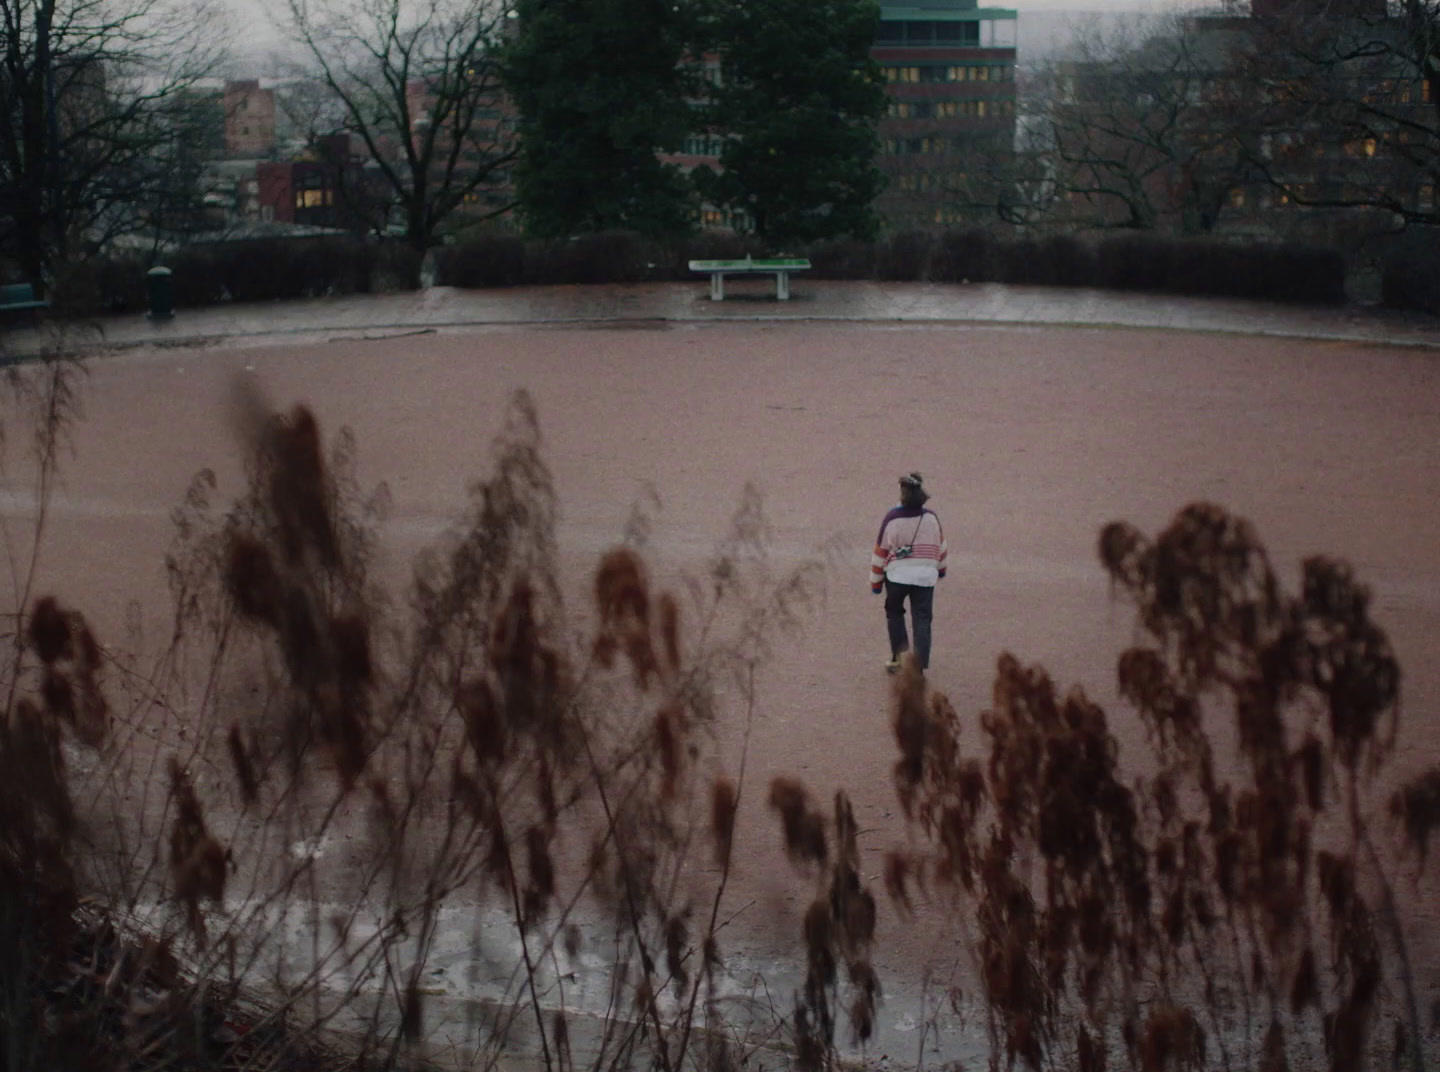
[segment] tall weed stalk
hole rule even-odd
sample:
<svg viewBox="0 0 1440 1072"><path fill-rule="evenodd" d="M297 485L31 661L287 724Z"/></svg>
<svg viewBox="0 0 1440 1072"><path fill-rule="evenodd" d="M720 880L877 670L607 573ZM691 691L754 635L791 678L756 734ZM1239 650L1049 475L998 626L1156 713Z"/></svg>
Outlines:
<svg viewBox="0 0 1440 1072"><path fill-rule="evenodd" d="M916 842L886 859L886 888L902 909L923 891L952 905L968 925L994 1067L1184 1069L1371 1068L1379 1061L1419 1070L1426 1026L1393 885L1403 871L1419 882L1428 836L1440 815L1440 769L1398 788L1386 775L1395 750L1400 710L1400 670L1387 636L1372 618L1370 594L1345 563L1319 556L1304 561L1299 593L1286 593L1251 524L1214 505L1188 506L1153 540L1127 524L1109 524L1100 535L1099 556L1117 594L1134 607L1139 642L1116 660L1119 694L1143 724L1149 752L1124 764L1109 714L1076 687L1063 692L1044 670L1005 653L998 660L992 706L968 729L947 699L911 670L895 689L896 791Z"/></svg>
<svg viewBox="0 0 1440 1072"><path fill-rule="evenodd" d="M729 1067L779 1040L783 1021L726 970L721 948L736 815L745 790L718 758L716 720L753 715L755 670L823 593L823 556L779 576L768 567L760 496L750 488L706 571L672 592L654 586L642 559L645 517L596 566L587 611L565 605L555 539L558 507L532 401L517 394L493 447L491 475L470 485L467 508L449 536L417 558L409 585L397 592L376 581L374 568L387 493L360 486L354 438L343 432L328 443L307 406L274 413L259 395L240 393L235 412L248 463L245 494L223 508L213 471L200 471L174 516L175 539L166 559L174 621L158 650L101 646L77 610L30 597L28 571L14 567L17 626L0 756L6 878L5 936L24 952L4 994L9 1071L52 1066L59 1051L157 1068L184 1057L206 1067L388 1067L438 1060L487 1069L514 1051L533 1053L546 1068ZM69 366L47 365L21 392L37 412L39 480L51 481L71 395ZM60 1034L34 995L69 978L71 1030ZM598 958L607 990L598 1002L575 971ZM71 939L76 919L90 919L79 954L95 961L77 973ZM66 767L66 755L83 746L86 771ZM463 1025L439 1030L434 1008ZM714 855L713 872L694 867L699 855Z"/></svg>

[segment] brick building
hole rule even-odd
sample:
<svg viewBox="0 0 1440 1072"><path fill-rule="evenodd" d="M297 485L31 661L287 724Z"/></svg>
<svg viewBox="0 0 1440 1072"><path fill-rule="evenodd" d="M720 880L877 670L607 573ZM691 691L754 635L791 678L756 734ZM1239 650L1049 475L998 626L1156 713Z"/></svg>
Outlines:
<svg viewBox="0 0 1440 1072"><path fill-rule="evenodd" d="M445 183L452 188L462 188L476 180L475 188L464 194L456 210L459 215L489 215L513 201L514 191L508 163L513 154L515 110L493 73L478 74L474 96L452 102L453 109L469 116L468 134L455 156L452 172L450 158L455 149L454 132L448 123L436 132L431 171L432 182ZM415 78L406 83L407 108L411 117L411 136L417 148L424 144L437 103L435 87L430 80Z"/></svg>
<svg viewBox="0 0 1440 1072"><path fill-rule="evenodd" d="M377 194L373 189L362 159L353 154L350 134L339 134L322 139L316 150L297 160L283 161L260 161L255 166L261 219L328 228L338 228L364 235L373 223L371 216Z"/></svg>
<svg viewBox="0 0 1440 1072"><path fill-rule="evenodd" d="M227 81L224 89L225 147L227 155L236 158L259 158L272 155L276 147L276 98L273 89L262 88L258 80Z"/></svg>

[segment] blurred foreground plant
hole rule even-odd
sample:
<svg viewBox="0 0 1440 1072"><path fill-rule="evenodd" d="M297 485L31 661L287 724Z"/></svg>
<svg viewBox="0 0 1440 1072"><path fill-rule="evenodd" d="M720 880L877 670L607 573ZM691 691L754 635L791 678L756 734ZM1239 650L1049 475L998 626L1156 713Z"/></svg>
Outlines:
<svg viewBox="0 0 1440 1072"><path fill-rule="evenodd" d="M1440 817L1439 770L1397 789L1384 778L1397 735L1400 671L1386 636L1370 617L1370 596L1345 564L1318 556L1304 562L1299 595L1285 593L1251 525L1213 505L1188 506L1153 542L1127 524L1111 524L1100 534L1099 555L1117 591L1134 605L1143 640L1117 660L1119 693L1143 722L1149 753L1127 773L1107 714L1077 687L1062 695L1045 672L1004 653L999 659L992 706L980 719L982 739L967 750L954 708L916 674L904 676L897 688L893 723L901 757L893 774L903 812L924 846L887 858L887 888L904 907L916 886L955 904L961 921L974 920L976 970L992 1039L992 1067L1169 1069L1369 1068L1383 1043L1390 1061L1420 1069L1425 1026L1391 876L1423 862L1428 833ZM1387 810L1404 821L1401 839L1391 838Z"/></svg>
<svg viewBox="0 0 1440 1072"><path fill-rule="evenodd" d="M766 563L764 511L751 488L704 574L687 579L682 595L654 589L640 555L647 521L638 514L628 541L600 557L588 614L564 605L555 541L557 503L529 396L515 395L494 448L492 475L471 485L466 513L447 537L416 560L410 584L398 595L373 576L386 490L361 491L349 434L326 447L315 416L303 405L281 414L243 392L236 407L248 461L248 489L228 510L215 509L216 476L202 470L175 515L176 539L166 559L174 621L160 650L102 648L80 615L17 584L15 650L0 741L0 923L8 955L3 1000L7 1072L87 1060L141 1067L388 1067L433 1059L431 1011L450 984L473 995L443 1003L442 1017L463 1019L444 1059L489 1068L508 1052L533 1051L547 1068L730 1067L778 1038L784 1019L725 968L719 941L744 777L730 778L718 758L714 726L724 712L750 723L756 668L821 594L823 555L779 576ZM43 366L36 548L63 426L70 370ZM710 841L717 868L695 868L697 845ZM75 946L73 921L93 922Z"/></svg>

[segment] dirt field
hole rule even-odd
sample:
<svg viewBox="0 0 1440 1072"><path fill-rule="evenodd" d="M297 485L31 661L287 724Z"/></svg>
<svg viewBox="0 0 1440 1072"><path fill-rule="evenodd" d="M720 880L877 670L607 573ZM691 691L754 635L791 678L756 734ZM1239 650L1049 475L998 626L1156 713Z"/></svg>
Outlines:
<svg viewBox="0 0 1440 1072"><path fill-rule="evenodd" d="M653 562L661 580L698 565L726 526L745 480L764 489L777 561L799 561L828 536L842 537L849 556L831 578L826 609L766 671L750 767L755 787L781 772L801 776L823 799L842 786L855 795L866 850L875 859L896 841L882 605L865 584L869 549L900 472L922 470L951 547L951 571L937 595L932 679L967 717L985 708L996 654L1007 649L1104 702L1124 746L1139 748L1141 733L1114 701L1113 658L1133 637L1128 609L1112 601L1093 548L1101 524L1124 518L1153 533L1191 500L1213 500L1255 521L1287 583L1309 552L1346 556L1370 585L1406 673L1400 774L1440 758L1440 553L1440 359L1433 353L1354 345L1128 330L790 324L492 330L397 339L235 349L140 351L94 362L42 565L44 585L92 613L104 637L118 633L129 600L145 607L147 629L162 629L168 516L196 468L214 466L226 494L240 490L227 406L233 376L255 375L274 402L310 401L327 429L349 424L359 437L361 480L389 483L395 505L386 535L386 567L402 578L410 555L454 517L467 479L482 472L508 393L525 386L536 396L562 503L561 546L576 589L597 553L619 536L632 504L653 484L663 503L653 537ZM746 847L736 898L783 932L793 923L773 820L753 800L739 840ZM912 979L927 958L943 967L954 955L903 939L882 943L881 973Z"/></svg>

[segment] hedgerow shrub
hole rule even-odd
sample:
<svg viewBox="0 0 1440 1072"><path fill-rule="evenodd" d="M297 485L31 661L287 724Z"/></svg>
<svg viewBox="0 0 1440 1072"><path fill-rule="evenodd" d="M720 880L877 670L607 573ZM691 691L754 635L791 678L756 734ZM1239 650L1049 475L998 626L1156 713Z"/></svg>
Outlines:
<svg viewBox="0 0 1440 1072"><path fill-rule="evenodd" d="M937 252L936 236L932 232L920 231L909 231L896 234L876 244L875 267L875 277L880 280L902 282L927 281L931 279Z"/></svg>
<svg viewBox="0 0 1440 1072"><path fill-rule="evenodd" d="M1334 249L1290 244L1240 244L1149 235L1009 237L974 229L955 232L904 232L872 243L842 238L784 252L811 260L811 278L830 280L932 281L1092 287L1334 305L1345 300L1345 258ZM188 247L168 257L176 307L190 308L230 301L261 301L415 288L419 285L420 257L403 243L371 244L347 238L298 241L281 240ZM752 236L712 233L659 241L628 232L611 232L546 243L507 235L488 235L436 250L436 283L464 288L540 285L692 281L689 260L759 257L774 253ZM145 307L144 265L138 260L111 260L73 266L56 283L68 310L84 315L134 311ZM1440 308L1435 292L1440 252L1417 241L1391 256L1385 275L1387 304L1412 308Z"/></svg>
<svg viewBox="0 0 1440 1072"><path fill-rule="evenodd" d="M1156 236L1140 235L1124 235L1105 239L1097 243L1097 274L1095 285L1106 288L1124 290L1165 290L1170 276L1177 242Z"/></svg>
<svg viewBox="0 0 1440 1072"><path fill-rule="evenodd" d="M1335 304L1345 300L1346 261L1338 251L1321 247L1186 240L1147 234L1122 234L1097 239L1068 235L1009 237L975 229L953 232L906 231L872 242L839 238L784 252L811 260L810 279L999 283L1022 285L1081 286L1280 301ZM705 234L659 242L621 231L553 243L490 237L446 249L439 260L438 282L463 287L693 280L687 264L690 259L735 259L774 253L752 236Z"/></svg>
<svg viewBox="0 0 1440 1072"><path fill-rule="evenodd" d="M631 232L611 231L537 244L526 252L527 282L558 284L592 284L639 282L657 278L659 244Z"/></svg>
<svg viewBox="0 0 1440 1072"><path fill-rule="evenodd" d="M172 300L177 308L197 308L233 301L246 302L418 289L421 257L403 242L370 243L349 238L293 240L279 239L189 246L157 257L156 262L171 269ZM53 288L55 312L62 317L87 317L139 312L148 309L147 260L139 257L112 257L73 262L58 270Z"/></svg>
<svg viewBox="0 0 1440 1072"><path fill-rule="evenodd" d="M1440 314L1440 228L1430 228L1409 236L1384 258L1382 265L1382 302L1392 308L1414 310Z"/></svg>
<svg viewBox="0 0 1440 1072"><path fill-rule="evenodd" d="M486 235L453 246L443 247L435 254L436 282L441 285L468 288L481 288L515 286L525 282L526 264L526 242L518 236Z"/></svg>
<svg viewBox="0 0 1440 1072"><path fill-rule="evenodd" d="M993 259L996 242L988 232L976 229L961 231L947 231L940 236L934 277L937 281L958 283L991 281L994 277Z"/></svg>
<svg viewBox="0 0 1440 1072"><path fill-rule="evenodd" d="M56 270L49 296L53 314L61 318L90 317L143 311L147 304L144 264L134 259L95 259L61 264Z"/></svg>

